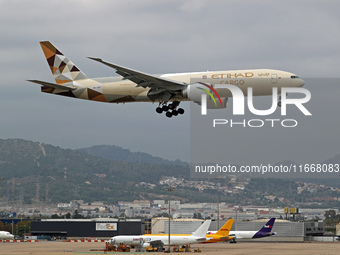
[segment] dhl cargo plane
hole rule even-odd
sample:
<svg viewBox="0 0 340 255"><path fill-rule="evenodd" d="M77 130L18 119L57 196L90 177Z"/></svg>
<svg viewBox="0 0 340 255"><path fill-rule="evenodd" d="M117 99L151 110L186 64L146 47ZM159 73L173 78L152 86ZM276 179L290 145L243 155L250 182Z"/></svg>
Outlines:
<svg viewBox="0 0 340 255"><path fill-rule="evenodd" d="M209 94L210 98L206 104L207 109L217 109L226 108L228 97L232 97L232 91L220 85L226 84L238 87L247 96L247 88L252 87L254 96L272 95L274 86L280 92L280 88L285 87L303 87L304 81L294 74L289 72L269 69L236 70L228 71L215 71L165 74L161 75L152 75L115 64L107 62L99 58L88 57L113 69L122 77L88 78L80 69L56 48L53 44L48 41L44 41L40 43L51 71L55 79L55 83L48 82L37 80L30 80L28 81L42 85L41 90L42 92L82 99L102 102L115 103L140 102L155 102L159 104L155 111L160 114L164 112L166 116L170 118L184 113L183 108L179 108L180 101L192 101L201 105L202 94Z"/></svg>

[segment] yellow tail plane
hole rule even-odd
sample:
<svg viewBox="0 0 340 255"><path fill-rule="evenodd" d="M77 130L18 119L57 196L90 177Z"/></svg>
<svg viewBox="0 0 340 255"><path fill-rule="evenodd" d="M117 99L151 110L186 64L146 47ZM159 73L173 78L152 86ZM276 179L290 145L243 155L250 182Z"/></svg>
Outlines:
<svg viewBox="0 0 340 255"><path fill-rule="evenodd" d="M206 236L206 238L212 238L208 241L204 242L205 243L212 243L226 241L233 239L233 237L229 236L229 233L232 227L234 220L235 219L230 219L214 234L209 234L209 232Z"/></svg>

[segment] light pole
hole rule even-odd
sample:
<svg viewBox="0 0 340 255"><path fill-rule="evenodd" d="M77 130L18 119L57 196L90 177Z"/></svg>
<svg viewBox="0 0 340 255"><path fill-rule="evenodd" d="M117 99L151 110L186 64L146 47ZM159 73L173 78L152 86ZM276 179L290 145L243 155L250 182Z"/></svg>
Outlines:
<svg viewBox="0 0 340 255"><path fill-rule="evenodd" d="M218 224L217 229L221 228L219 227L220 225L220 194L219 192L220 188L220 184L219 182L220 178L216 178L217 184L217 222Z"/></svg>
<svg viewBox="0 0 340 255"><path fill-rule="evenodd" d="M220 187L220 183L218 181L217 190L218 188L217 195L218 195L217 200L217 204L218 216L217 220L218 218L218 228L216 229L220 229L220 195L219 191Z"/></svg>
<svg viewBox="0 0 340 255"><path fill-rule="evenodd" d="M0 193L1 191L1 180L4 180L6 178L4 177L0 177ZM1 202L1 193L0 195L0 204Z"/></svg>
<svg viewBox="0 0 340 255"><path fill-rule="evenodd" d="M169 198L168 202L169 206L168 204L169 208L168 213L169 214L168 217L169 215L168 230L168 251L170 254L170 203L171 191L173 191L176 189L172 187L164 187L166 188L162 188L164 189L162 190L169 191Z"/></svg>

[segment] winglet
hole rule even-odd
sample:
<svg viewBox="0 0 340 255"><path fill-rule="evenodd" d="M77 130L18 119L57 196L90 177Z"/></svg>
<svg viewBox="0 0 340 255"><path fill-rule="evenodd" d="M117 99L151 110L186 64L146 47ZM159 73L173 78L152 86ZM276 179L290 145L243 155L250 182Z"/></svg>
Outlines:
<svg viewBox="0 0 340 255"><path fill-rule="evenodd" d="M27 80L27 81L38 84L44 86L50 87L55 89L68 90L74 90L78 87L74 86L72 87L56 84L47 82L36 80Z"/></svg>
<svg viewBox="0 0 340 255"><path fill-rule="evenodd" d="M102 59L100 58L90 57L86 57L92 60L99 61L97 62L102 62Z"/></svg>

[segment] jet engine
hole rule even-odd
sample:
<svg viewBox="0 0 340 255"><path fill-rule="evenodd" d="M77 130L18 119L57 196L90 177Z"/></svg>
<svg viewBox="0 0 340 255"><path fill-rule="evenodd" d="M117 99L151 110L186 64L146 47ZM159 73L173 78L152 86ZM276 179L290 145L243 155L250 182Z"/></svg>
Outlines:
<svg viewBox="0 0 340 255"><path fill-rule="evenodd" d="M200 105L201 105L202 96L203 94L207 95L207 109L219 109L226 108L227 104L228 98L222 97L220 97L221 101L222 102L220 102L218 93L215 91L211 85L203 83L195 83L193 84L189 84L182 92L183 96L189 99L189 101L192 101ZM212 97L214 97L215 101L214 101Z"/></svg>

